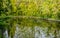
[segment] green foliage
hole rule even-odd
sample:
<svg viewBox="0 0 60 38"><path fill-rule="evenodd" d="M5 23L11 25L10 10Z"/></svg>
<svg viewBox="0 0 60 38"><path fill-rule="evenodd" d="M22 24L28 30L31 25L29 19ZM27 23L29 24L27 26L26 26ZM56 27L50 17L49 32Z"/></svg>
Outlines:
<svg viewBox="0 0 60 38"><path fill-rule="evenodd" d="M52 19L60 19L60 0L55 0L53 1L53 0L36 0L36 1L35 0L31 0L29 1L29 0L19 0L19 1L16 0L0 0L0 29L8 29L9 33L10 36L13 38L15 32L16 24L19 24L19 26L29 26L30 27L31 26L32 27L33 26L49 27L49 30L50 30L54 28L54 29L57 29L59 27L60 28L60 24L59 24L60 22L59 23L56 23L56 22L52 22L52 24L50 22L45 20L44 22L43 20L40 19L37 19L37 18L34 19L34 18L24 18L22 17L22 18L15 17L15 18L13 16L34 16L34 17L36 16L36 17L41 17L41 18L52 18ZM5 16L12 16L12 18L11 17L10 18ZM19 2L19 1L21 1Z"/></svg>

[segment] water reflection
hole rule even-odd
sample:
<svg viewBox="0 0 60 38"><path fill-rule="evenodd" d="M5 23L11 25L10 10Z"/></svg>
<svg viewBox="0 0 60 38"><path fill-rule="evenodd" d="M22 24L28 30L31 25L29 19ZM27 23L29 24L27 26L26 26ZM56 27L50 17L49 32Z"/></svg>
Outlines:
<svg viewBox="0 0 60 38"><path fill-rule="evenodd" d="M8 33L7 29L4 33L4 37L7 38L8 38Z"/></svg>
<svg viewBox="0 0 60 38"><path fill-rule="evenodd" d="M38 26L32 27L23 26L25 27L21 26L23 27L16 27L15 35L14 38L54 38L55 36L54 35L54 31L50 32L47 34L48 28L46 28L48 27L44 28ZM59 37L58 36L58 38L59 38Z"/></svg>
<svg viewBox="0 0 60 38"><path fill-rule="evenodd" d="M28 19L24 19L19 21L20 24L17 24L16 27L14 38L60 38L60 30L58 30L58 26L54 23L50 21L44 21L39 19L37 20L38 19L34 20L36 19L31 20L33 19L26 20ZM8 34L7 29L4 34L6 38L8 38ZM11 38L10 36L9 38ZM40 21L39 22L39 20L40 20ZM57 26L57 27L56 28L56 26Z"/></svg>

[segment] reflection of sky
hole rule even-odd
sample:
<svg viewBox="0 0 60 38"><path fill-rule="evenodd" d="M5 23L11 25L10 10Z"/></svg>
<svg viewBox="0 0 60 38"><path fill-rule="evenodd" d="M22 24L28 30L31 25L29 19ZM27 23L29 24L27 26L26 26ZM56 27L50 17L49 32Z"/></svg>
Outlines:
<svg viewBox="0 0 60 38"><path fill-rule="evenodd" d="M46 36L46 33L48 31L47 28L43 28L43 29L41 27L38 27L38 26L33 29L35 29L35 38L53 38L54 36L52 35L52 33L49 33L50 35L49 36ZM15 35L14 38L19 38L19 37L22 37L21 34L23 34L23 32L22 33L19 30L24 30L17 27L16 27ZM29 38L28 32L30 32L32 30L28 27L28 29L26 30L25 28L27 34L26 36L28 35ZM29 33L30 35L31 33ZM24 33L25 34L25 32ZM44 30L43 30L44 29ZM27 30L28 30L28 31ZM20 32L20 33L19 33ZM20 35L19 34L20 34ZM18 36L19 35L19 36Z"/></svg>
<svg viewBox="0 0 60 38"><path fill-rule="evenodd" d="M40 28L36 27L35 30L36 30L35 37L36 38L45 38L45 34L43 32Z"/></svg>
<svg viewBox="0 0 60 38"><path fill-rule="evenodd" d="M8 38L8 31L6 30L4 34L5 38Z"/></svg>
<svg viewBox="0 0 60 38"><path fill-rule="evenodd" d="M37 31L35 34L35 38L45 38L45 36L42 31L40 35Z"/></svg>
<svg viewBox="0 0 60 38"><path fill-rule="evenodd" d="M47 34L47 30L48 32L47 28L43 28L43 29L40 27L35 27L35 32L36 30L35 34L35 38L54 38L53 32L51 33L49 33L48 37Z"/></svg>

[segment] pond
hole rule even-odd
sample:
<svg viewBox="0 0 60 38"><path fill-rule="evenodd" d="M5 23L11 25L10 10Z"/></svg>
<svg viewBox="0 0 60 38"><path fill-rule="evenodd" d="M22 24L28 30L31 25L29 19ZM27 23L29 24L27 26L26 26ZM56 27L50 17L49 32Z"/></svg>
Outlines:
<svg viewBox="0 0 60 38"><path fill-rule="evenodd" d="M23 19L20 18L20 22L18 19L17 23L18 22L21 24L16 24L18 23L14 24L16 27L15 33L13 37L14 38L60 38L60 30L59 28L60 24L59 26L60 22L49 21L45 20L44 21L39 19L27 19L29 18L25 19L27 18ZM12 38L8 36L8 31L6 30L4 34L5 38ZM14 20L13 19L13 21L14 21ZM12 23L13 23L13 22L12 21Z"/></svg>
<svg viewBox="0 0 60 38"><path fill-rule="evenodd" d="M50 32L49 34L47 33L48 29L46 28L44 28L37 26L33 27L22 27L24 28L20 27L22 28L16 27L16 31L15 32L14 38L55 38L55 36L54 31ZM58 38L60 37L60 34L58 34L57 37Z"/></svg>

